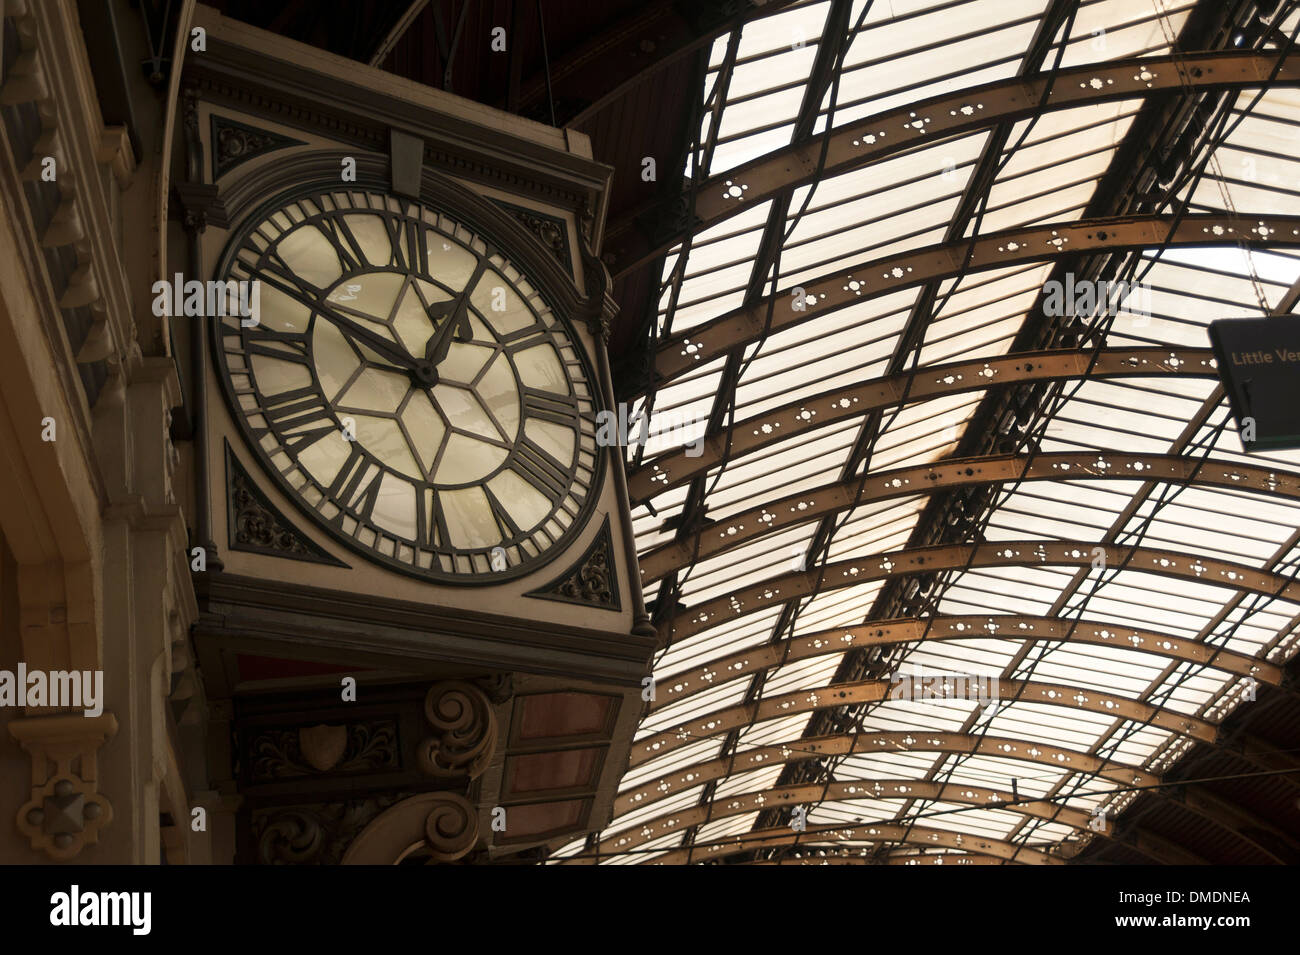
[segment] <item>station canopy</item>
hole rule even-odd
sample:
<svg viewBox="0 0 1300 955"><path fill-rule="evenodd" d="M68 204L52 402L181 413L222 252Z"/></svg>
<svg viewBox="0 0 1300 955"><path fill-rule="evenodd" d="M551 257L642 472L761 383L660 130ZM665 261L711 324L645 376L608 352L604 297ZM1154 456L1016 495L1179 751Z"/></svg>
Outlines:
<svg viewBox="0 0 1300 955"><path fill-rule="evenodd" d="M1178 0L827 0L773 5L714 42L687 157L680 230L663 245L651 375L634 399L650 433L626 452L644 588L662 638L652 693L608 827L550 857L566 863L1062 863L1110 832L1122 810L1194 746L1214 746L1219 725L1295 654L1300 610L1300 454L1285 450L1245 455L1208 346L1209 322L1291 312L1300 293L1300 65L1282 52L1300 24L1294 3L1252 5L1241 23L1216 24L1212 4Z"/></svg>

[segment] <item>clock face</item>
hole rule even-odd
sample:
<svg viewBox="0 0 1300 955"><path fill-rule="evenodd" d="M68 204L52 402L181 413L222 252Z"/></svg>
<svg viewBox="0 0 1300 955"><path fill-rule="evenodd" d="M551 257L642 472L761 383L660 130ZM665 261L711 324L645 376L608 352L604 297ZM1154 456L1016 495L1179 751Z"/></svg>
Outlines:
<svg viewBox="0 0 1300 955"><path fill-rule="evenodd" d="M500 249L470 227L420 203L369 191L324 191L283 201L257 216L232 239L222 278L260 282L259 322L230 315L217 319L215 352L229 401L251 445L288 496L337 538L367 556L414 575L442 581L488 582L522 574L549 560L577 532L591 505L601 464L595 440L595 394L581 346L568 325Z"/></svg>

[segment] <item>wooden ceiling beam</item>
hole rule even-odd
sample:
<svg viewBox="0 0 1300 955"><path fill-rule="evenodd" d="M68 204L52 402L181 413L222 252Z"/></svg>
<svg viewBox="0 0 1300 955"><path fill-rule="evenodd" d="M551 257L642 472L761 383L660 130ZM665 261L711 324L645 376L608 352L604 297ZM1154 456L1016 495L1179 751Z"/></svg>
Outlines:
<svg viewBox="0 0 1300 955"><path fill-rule="evenodd" d="M632 11L572 49L552 58L549 81L556 101L557 125L580 127L600 111L685 56L706 46L718 37L755 18L769 15L792 4L795 0L759 0L735 15L708 14L708 10L721 5L702 2L695 4L696 17L682 12L689 7L675 0L654 0L634 5ZM522 111L546 99L548 81L543 69L521 83L517 107ZM577 101L585 104L574 112L564 112L563 104Z"/></svg>

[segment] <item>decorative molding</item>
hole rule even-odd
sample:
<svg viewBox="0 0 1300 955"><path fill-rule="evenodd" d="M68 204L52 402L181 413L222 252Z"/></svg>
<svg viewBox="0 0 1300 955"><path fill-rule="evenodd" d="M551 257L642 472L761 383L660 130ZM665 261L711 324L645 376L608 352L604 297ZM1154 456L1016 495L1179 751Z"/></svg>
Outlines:
<svg viewBox="0 0 1300 955"><path fill-rule="evenodd" d="M245 112L273 117L277 122L333 139L343 148L367 150L387 156L390 128L396 124L411 126L411 118L403 111L401 117L380 108L363 118L358 114L349 114L295 97L290 103L285 96L237 85L234 77L209 71L215 64L209 63L208 68L194 73L194 85L208 102L217 101ZM605 187L578 166L592 163L577 156L568 157L575 167L573 176L548 175L539 167L530 168L521 157L511 168L503 168L475 150L462 149L463 144L426 139L423 162L448 173L517 192L524 191L542 200L569 209L578 210L596 200ZM424 132L429 133L438 127L436 119L429 117Z"/></svg>
<svg viewBox="0 0 1300 955"><path fill-rule="evenodd" d="M562 575L539 589L529 592L525 596L595 607L620 612L621 606L612 539L607 514L601 529L583 556Z"/></svg>
<svg viewBox="0 0 1300 955"><path fill-rule="evenodd" d="M411 672L423 666L426 672L447 664L477 670L485 668L639 687L654 652L655 636L559 621L541 629L526 617L505 615L505 608L479 609L439 607L376 593L347 592L228 572L194 576L200 612L194 633L201 660L206 653L227 656L237 651L231 633L257 631L265 654L293 657L325 651L345 653L354 665ZM370 636L362 646L355 639L359 630Z"/></svg>
<svg viewBox="0 0 1300 955"><path fill-rule="evenodd" d="M478 809L462 796L449 792L430 792L411 796L374 818L356 838L343 857L344 865L392 865L427 858L429 864L455 862L470 854L479 839Z"/></svg>
<svg viewBox="0 0 1300 955"><path fill-rule="evenodd" d="M386 769L400 769L397 724L391 718L345 724L266 729L253 738L250 744L251 762L251 779L256 782L330 773L371 772Z"/></svg>
<svg viewBox="0 0 1300 955"><path fill-rule="evenodd" d="M422 770L432 776L477 778L486 768L495 751L498 729L492 702L484 692L472 683L461 681L443 681L433 685L425 697L424 710L426 718L436 731L435 735L424 739L417 748L417 759Z"/></svg>
<svg viewBox="0 0 1300 955"><path fill-rule="evenodd" d="M513 674L508 672L498 672L489 676L478 678L473 681L487 696L493 704L503 704L514 696Z"/></svg>
<svg viewBox="0 0 1300 955"><path fill-rule="evenodd" d="M508 212L531 233L536 237L541 244L569 274L573 275L573 265L569 246L567 225L562 218L496 199L497 204Z"/></svg>
<svg viewBox="0 0 1300 955"><path fill-rule="evenodd" d="M334 803L320 803L283 808L279 807L252 811L251 825L256 851L256 861L263 865L286 864L336 865L340 863L357 836L374 820L410 794L400 793Z"/></svg>
<svg viewBox="0 0 1300 955"><path fill-rule="evenodd" d="M607 347L610 338L612 320L618 312L618 306L612 295L613 282L608 269L584 241L579 245L583 263L586 298L584 305L588 331L596 340L596 347Z"/></svg>
<svg viewBox="0 0 1300 955"><path fill-rule="evenodd" d="M17 826L35 849L58 861L72 859L84 846L97 844L99 831L111 823L114 814L107 798L97 791L97 756L100 748L118 729L114 715L105 712L95 718L82 715L18 718L8 723L9 732L30 755L32 764L32 785L30 797L17 811Z"/></svg>
<svg viewBox="0 0 1300 955"><path fill-rule="evenodd" d="M239 122L213 112L210 117L212 169L214 181L243 163L264 154L289 147L307 145L305 142Z"/></svg>
<svg viewBox="0 0 1300 955"><path fill-rule="evenodd" d="M231 550L251 552L288 559L346 567L350 566L331 555L308 538L272 504L241 464L227 441L225 445L228 513L228 545Z"/></svg>

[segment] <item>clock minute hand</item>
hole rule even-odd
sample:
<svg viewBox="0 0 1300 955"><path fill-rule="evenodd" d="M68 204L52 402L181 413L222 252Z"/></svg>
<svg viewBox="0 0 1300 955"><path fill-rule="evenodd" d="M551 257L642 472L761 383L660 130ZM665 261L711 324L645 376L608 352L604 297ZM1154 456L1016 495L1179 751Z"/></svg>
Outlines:
<svg viewBox="0 0 1300 955"><path fill-rule="evenodd" d="M363 342L373 351L402 370L415 371L418 361L402 348L366 328L358 323L347 318L328 306L327 300L320 291L310 294L298 284L280 263L274 263L261 278L277 290L308 308L318 312L342 330Z"/></svg>
<svg viewBox="0 0 1300 955"><path fill-rule="evenodd" d="M317 306L318 310L330 321L348 334L357 339L385 360L404 370L411 371L416 369L417 360L403 348L330 308L326 307L322 303Z"/></svg>

